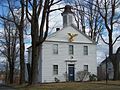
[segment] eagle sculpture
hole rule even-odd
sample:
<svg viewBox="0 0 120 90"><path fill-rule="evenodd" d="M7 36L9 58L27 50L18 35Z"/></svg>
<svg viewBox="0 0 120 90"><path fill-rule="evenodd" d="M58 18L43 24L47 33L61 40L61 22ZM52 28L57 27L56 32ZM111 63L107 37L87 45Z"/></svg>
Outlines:
<svg viewBox="0 0 120 90"><path fill-rule="evenodd" d="M76 34L68 33L69 37L69 41L72 42L74 41L74 37L75 37L79 34Z"/></svg>

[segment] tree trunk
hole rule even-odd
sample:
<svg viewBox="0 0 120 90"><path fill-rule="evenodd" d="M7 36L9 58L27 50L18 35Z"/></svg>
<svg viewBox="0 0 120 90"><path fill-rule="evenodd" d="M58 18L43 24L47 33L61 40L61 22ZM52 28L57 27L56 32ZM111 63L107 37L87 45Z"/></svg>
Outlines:
<svg viewBox="0 0 120 90"><path fill-rule="evenodd" d="M31 68L30 63L27 63L27 70L28 74L27 72L28 76L28 83L30 83L31 77L30 78L31 72Z"/></svg>
<svg viewBox="0 0 120 90"><path fill-rule="evenodd" d="M6 64L5 69L6 67L5 74L5 82L7 85L8 81L9 75L8 67L8 63L6 61Z"/></svg>
<svg viewBox="0 0 120 90"><path fill-rule="evenodd" d="M20 84L25 83L25 67L24 54L24 44L23 33L23 29L20 29L19 32L21 33L19 33L20 47Z"/></svg>
<svg viewBox="0 0 120 90"><path fill-rule="evenodd" d="M13 63L10 63L9 66L10 71L9 72L9 76L10 84L13 84L13 79L14 71L14 67Z"/></svg>
<svg viewBox="0 0 120 90"><path fill-rule="evenodd" d="M113 62L112 60L114 71L114 75L113 80L119 80L119 60L118 62L116 58L113 58Z"/></svg>
<svg viewBox="0 0 120 90"><path fill-rule="evenodd" d="M42 45L41 43L38 47L38 71L39 73L38 78L38 82L42 82Z"/></svg>
<svg viewBox="0 0 120 90"><path fill-rule="evenodd" d="M117 64L116 59L113 55L113 51L112 38L112 31L109 30L109 58L113 65L114 70L114 74L113 79L116 80L118 79L117 76L118 78L117 73Z"/></svg>
<svg viewBox="0 0 120 90"><path fill-rule="evenodd" d="M22 40L21 39L20 50L20 84L21 84L25 82L25 68L24 55L24 44Z"/></svg>
<svg viewBox="0 0 120 90"><path fill-rule="evenodd" d="M21 8L21 15L20 24L18 26L19 33L20 47L20 84L21 84L25 83L25 65L24 52L25 47L24 44L24 35L23 37L24 32L23 34L24 28L24 0L20 0Z"/></svg>
<svg viewBox="0 0 120 90"><path fill-rule="evenodd" d="M30 84L34 84L37 83L38 77L38 63L37 52L36 41L34 37L32 37L32 57L31 70L31 79L32 79L30 83Z"/></svg>

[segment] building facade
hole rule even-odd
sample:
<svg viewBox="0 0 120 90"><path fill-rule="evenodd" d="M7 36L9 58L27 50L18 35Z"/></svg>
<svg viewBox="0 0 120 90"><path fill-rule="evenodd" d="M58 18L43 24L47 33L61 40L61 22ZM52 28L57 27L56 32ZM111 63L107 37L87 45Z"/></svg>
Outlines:
<svg viewBox="0 0 120 90"><path fill-rule="evenodd" d="M114 78L114 70L113 65L109 58L110 57L106 57L106 59L100 63L100 64L97 71L98 71L98 80L105 80L106 78L110 80L113 80ZM116 63L117 68L117 72L118 76L117 74L117 79L120 80L120 47L116 50L118 51L114 54L112 55L114 56L112 56L117 64Z"/></svg>
<svg viewBox="0 0 120 90"><path fill-rule="evenodd" d="M60 81L58 82L73 81L79 81L80 79L77 73L81 71L87 71L91 73L96 75L97 74L97 70L96 51L96 44L85 34L76 28L76 27L73 23L72 17L73 19L73 14L71 10L71 7L67 5L65 8L64 12L62 13L63 19L63 28L59 30L59 29L54 33L48 36L45 42L43 43L42 48L42 58L40 71L39 80L41 83L55 82ZM32 49L28 48L29 52L29 60L31 56L31 50ZM84 81L89 80L89 77L85 76L87 77L84 77Z"/></svg>

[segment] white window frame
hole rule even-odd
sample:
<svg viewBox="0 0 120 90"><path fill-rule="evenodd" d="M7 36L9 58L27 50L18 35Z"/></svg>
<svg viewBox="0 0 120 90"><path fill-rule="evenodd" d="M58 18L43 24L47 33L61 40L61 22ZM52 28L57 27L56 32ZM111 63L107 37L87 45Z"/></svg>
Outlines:
<svg viewBox="0 0 120 90"><path fill-rule="evenodd" d="M69 55L74 55L74 45L69 45Z"/></svg>
<svg viewBox="0 0 120 90"><path fill-rule="evenodd" d="M67 25L67 15L64 15L63 17L63 21L65 26Z"/></svg>
<svg viewBox="0 0 120 90"><path fill-rule="evenodd" d="M83 51L84 55L88 55L88 46L84 46L83 49Z"/></svg>
<svg viewBox="0 0 120 90"><path fill-rule="evenodd" d="M58 65L53 65L53 75L58 75Z"/></svg>
<svg viewBox="0 0 120 90"><path fill-rule="evenodd" d="M84 71L87 71L88 73L88 65L84 65Z"/></svg>
<svg viewBox="0 0 120 90"><path fill-rule="evenodd" d="M53 54L58 54L58 44L53 44Z"/></svg>

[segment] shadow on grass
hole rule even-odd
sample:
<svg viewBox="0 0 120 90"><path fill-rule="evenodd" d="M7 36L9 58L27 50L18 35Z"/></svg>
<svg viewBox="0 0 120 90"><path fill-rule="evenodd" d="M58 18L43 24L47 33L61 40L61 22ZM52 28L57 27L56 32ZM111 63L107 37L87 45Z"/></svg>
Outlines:
<svg viewBox="0 0 120 90"><path fill-rule="evenodd" d="M101 85L105 85L112 86L110 85L116 86L120 86L120 81L106 81L108 82L104 81L97 81L93 82L87 82L90 84L96 84Z"/></svg>

